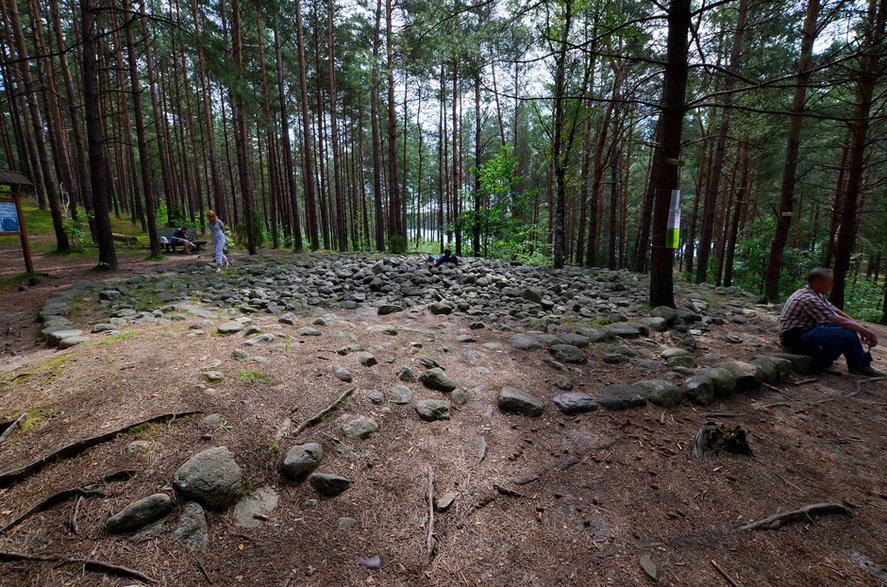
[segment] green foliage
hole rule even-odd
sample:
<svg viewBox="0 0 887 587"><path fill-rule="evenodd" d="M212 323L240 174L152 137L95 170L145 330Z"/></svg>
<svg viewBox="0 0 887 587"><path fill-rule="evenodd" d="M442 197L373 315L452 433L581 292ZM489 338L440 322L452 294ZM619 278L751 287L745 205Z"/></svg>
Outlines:
<svg viewBox="0 0 887 587"><path fill-rule="evenodd" d="M236 371L236 374L243 379L251 383L261 383L266 382L270 379L270 375L266 372L262 371L248 370L241 369Z"/></svg>
<svg viewBox="0 0 887 587"><path fill-rule="evenodd" d="M845 306L844 311L856 319L871 322L881 322L884 314L881 305L884 299L884 288L883 283L867 280L848 283L845 294Z"/></svg>
<svg viewBox="0 0 887 587"><path fill-rule="evenodd" d="M407 249L407 239L400 235L390 235L388 238L388 250L392 253L396 254L400 254L404 253Z"/></svg>
<svg viewBox="0 0 887 587"><path fill-rule="evenodd" d="M81 217L78 220L66 219L63 224L64 230L68 237L72 250L81 250L86 242L86 239L90 237L88 225L86 220Z"/></svg>
<svg viewBox="0 0 887 587"><path fill-rule="evenodd" d="M764 279L775 223L772 219L757 222L748 228L737 244L733 272L733 284L742 290L755 293L763 293ZM786 247L783 254L780 282L780 299L784 300L803 283L805 275L818 262L810 251ZM712 259L716 268L716 260Z"/></svg>

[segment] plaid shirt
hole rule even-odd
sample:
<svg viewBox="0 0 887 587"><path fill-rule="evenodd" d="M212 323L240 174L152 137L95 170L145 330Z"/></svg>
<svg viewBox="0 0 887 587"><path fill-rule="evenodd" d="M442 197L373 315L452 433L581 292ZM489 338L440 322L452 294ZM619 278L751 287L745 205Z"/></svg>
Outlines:
<svg viewBox="0 0 887 587"><path fill-rule="evenodd" d="M808 330L825 324L837 313L837 309L820 294L813 290L810 286L806 285L795 292L789 297L784 306L780 316L780 338L786 331L794 329Z"/></svg>

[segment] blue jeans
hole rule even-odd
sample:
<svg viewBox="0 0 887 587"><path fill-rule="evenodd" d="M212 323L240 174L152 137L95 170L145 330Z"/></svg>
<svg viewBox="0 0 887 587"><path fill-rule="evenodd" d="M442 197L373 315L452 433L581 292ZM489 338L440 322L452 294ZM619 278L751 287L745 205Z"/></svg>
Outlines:
<svg viewBox="0 0 887 587"><path fill-rule="evenodd" d="M790 346L802 353L813 357L818 366L829 367L841 354L845 356L849 369L862 369L865 365L864 360L865 352L857 333L834 324L827 324L807 331L790 342Z"/></svg>
<svg viewBox="0 0 887 587"><path fill-rule="evenodd" d="M214 242L215 263L221 265L228 262L228 258L224 253L224 249L226 244L226 240L223 240Z"/></svg>

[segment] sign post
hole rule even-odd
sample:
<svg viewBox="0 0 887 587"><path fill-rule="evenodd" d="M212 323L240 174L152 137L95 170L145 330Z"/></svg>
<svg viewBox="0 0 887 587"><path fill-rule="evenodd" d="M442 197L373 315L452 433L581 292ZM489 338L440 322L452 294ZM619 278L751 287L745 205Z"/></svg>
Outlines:
<svg viewBox="0 0 887 587"><path fill-rule="evenodd" d="M19 236L22 248L26 270L30 275L34 273L27 233L21 208L20 193L20 184L12 182L8 183L0 183L0 236ZM21 179L26 179L21 175Z"/></svg>

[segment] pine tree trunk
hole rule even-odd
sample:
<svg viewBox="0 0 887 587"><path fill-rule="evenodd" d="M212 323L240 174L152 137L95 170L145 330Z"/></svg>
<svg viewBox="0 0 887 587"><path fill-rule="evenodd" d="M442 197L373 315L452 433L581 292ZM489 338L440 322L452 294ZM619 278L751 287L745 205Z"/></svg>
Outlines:
<svg viewBox="0 0 887 587"><path fill-rule="evenodd" d="M686 107L685 97L688 73L688 36L691 17L690 0L671 0L668 10L667 61L665 72L659 146L661 166L656 176L656 184L652 233L652 245L650 295L650 306L674 306L673 275L674 250L666 246L667 223L672 194L679 186L682 126Z"/></svg>
<svg viewBox="0 0 887 587"><path fill-rule="evenodd" d="M242 98L232 87L233 109L232 113L235 138L235 148L240 179L241 194L243 198L243 215L246 228L248 251L251 256L257 254L254 198L248 144L248 132ZM240 0L232 0L232 28L231 32L233 44L234 60L237 77L244 76L243 64Z"/></svg>
<svg viewBox="0 0 887 587"><path fill-rule="evenodd" d="M398 181L397 132L397 125L394 94L394 84L392 0L386 0L386 46L387 68L388 114L388 143L389 187L389 227L390 235L399 237L400 242L396 243L395 252L401 252L406 246L406 235L401 218L401 205Z"/></svg>
<svg viewBox="0 0 887 587"><path fill-rule="evenodd" d="M772 302L777 301L779 296L779 285L783 251L787 241L793 213L794 195L796 180L796 170L800 145L800 136L806 97L806 89L809 82L814 41L817 35L817 20L819 12L819 0L809 0L803 28L798 70L791 111L785 160L780 195L779 213L765 273L764 298Z"/></svg>
<svg viewBox="0 0 887 587"><path fill-rule="evenodd" d="M345 199L341 180L341 176L337 122L337 105L336 74L334 44L334 0L327 0L327 38L330 105L330 129L333 165L333 192L335 196L336 208L336 227L338 250L344 252L348 250L346 221L345 216Z"/></svg>
<svg viewBox="0 0 887 587"><path fill-rule="evenodd" d="M95 217L96 237L99 254L99 268L103 269L116 270L118 263L112 233L108 207L109 181L107 174L107 163L104 145L105 137L100 111L97 44L98 28L96 0L81 0L82 70L84 89L84 101L93 208Z"/></svg>

